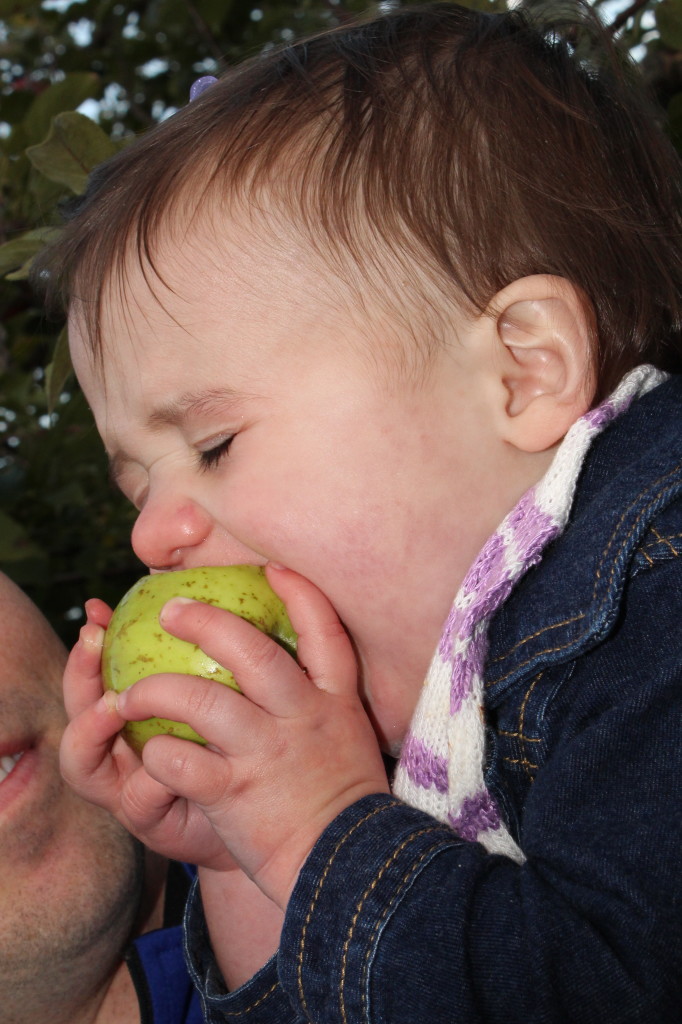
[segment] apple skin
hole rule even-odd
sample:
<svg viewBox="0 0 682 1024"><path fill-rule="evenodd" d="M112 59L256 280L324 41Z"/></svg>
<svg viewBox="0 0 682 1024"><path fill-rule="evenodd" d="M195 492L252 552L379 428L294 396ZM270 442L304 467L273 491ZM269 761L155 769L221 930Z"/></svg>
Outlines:
<svg viewBox="0 0 682 1024"><path fill-rule="evenodd" d="M262 567L250 565L204 567L154 574L143 577L132 586L117 605L105 634L102 655L103 688L120 692L147 675L172 672L214 679L238 690L233 674L209 657L195 645L171 635L159 624L159 614L164 604L175 596L184 596L234 612L260 629L295 656L297 638L283 604L269 586ZM128 722L121 732L131 747L139 753L148 739L157 734L170 734L204 744L205 740L186 724L160 718L153 718L139 722Z"/></svg>

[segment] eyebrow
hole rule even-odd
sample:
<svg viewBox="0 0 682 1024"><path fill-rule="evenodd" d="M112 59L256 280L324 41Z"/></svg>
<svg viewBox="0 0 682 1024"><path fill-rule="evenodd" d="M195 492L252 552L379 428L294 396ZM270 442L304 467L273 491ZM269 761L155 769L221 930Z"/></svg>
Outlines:
<svg viewBox="0 0 682 1024"><path fill-rule="evenodd" d="M242 403L249 397L230 388L213 388L194 393L190 392L183 395L175 401L162 404L156 409L152 411L148 419L148 426L153 430L157 430L167 426L176 426L181 424L188 416L206 414L214 411L216 406L228 405L232 407Z"/></svg>
<svg viewBox="0 0 682 1024"><path fill-rule="evenodd" d="M246 402L251 397L228 387L206 389L196 393L190 392L180 396L177 400L162 404L151 412L146 423L152 432L159 431L165 427L181 425L191 415L206 415L212 413L217 406L229 406L233 409ZM118 485L126 464L133 460L124 450L118 450L109 457L109 478L114 485Z"/></svg>

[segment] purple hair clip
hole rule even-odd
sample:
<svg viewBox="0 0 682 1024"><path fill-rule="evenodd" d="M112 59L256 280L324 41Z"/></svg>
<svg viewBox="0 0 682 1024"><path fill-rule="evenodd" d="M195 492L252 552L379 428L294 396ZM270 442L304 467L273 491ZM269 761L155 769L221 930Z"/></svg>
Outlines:
<svg viewBox="0 0 682 1024"><path fill-rule="evenodd" d="M218 81L216 77L211 75L207 75L199 78L192 84L189 95L190 103L196 99L204 92Z"/></svg>

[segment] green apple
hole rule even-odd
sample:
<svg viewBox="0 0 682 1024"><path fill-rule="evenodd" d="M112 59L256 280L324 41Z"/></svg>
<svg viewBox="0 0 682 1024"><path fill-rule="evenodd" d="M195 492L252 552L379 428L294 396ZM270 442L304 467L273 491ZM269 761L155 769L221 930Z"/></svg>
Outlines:
<svg viewBox="0 0 682 1024"><path fill-rule="evenodd" d="M102 674L105 688L120 692L147 675L166 672L180 673L213 679L239 690L231 672L206 655L201 649L166 632L159 623L159 613L166 602L176 596L188 597L229 610L255 625L295 656L297 638L283 604L268 585L262 566L240 565L205 567L147 575L136 582L123 597L114 612L105 635L102 657ZM127 723L122 733L132 748L139 752L151 736L164 733L206 743L189 725L160 718L154 718L143 721Z"/></svg>

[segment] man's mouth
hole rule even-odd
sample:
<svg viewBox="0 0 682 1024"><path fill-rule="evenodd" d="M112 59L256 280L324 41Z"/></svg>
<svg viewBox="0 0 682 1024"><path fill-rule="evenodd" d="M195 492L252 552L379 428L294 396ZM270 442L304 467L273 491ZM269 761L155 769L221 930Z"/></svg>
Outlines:
<svg viewBox="0 0 682 1024"><path fill-rule="evenodd" d="M21 751L13 755L5 755L0 758L0 784L5 781L25 752Z"/></svg>

